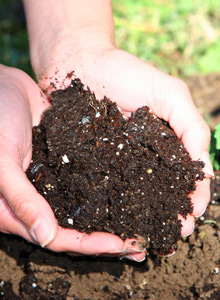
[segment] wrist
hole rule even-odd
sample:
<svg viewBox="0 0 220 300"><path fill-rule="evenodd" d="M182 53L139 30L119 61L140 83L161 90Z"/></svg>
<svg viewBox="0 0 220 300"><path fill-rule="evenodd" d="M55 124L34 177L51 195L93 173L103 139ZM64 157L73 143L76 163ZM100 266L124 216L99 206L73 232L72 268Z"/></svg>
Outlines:
<svg viewBox="0 0 220 300"><path fill-rule="evenodd" d="M51 36L47 38L42 39L36 45L31 53L31 63L37 79L39 79L44 73L49 71L53 68L67 66L66 72L77 71L85 62L85 60L90 61L92 60L93 55L96 56L100 54L107 49L115 48L114 42L108 36L104 36L98 33L91 28L89 30L85 29L80 31L80 33L68 33L62 34L62 39L60 39L55 36ZM71 70L68 69L68 61L71 65Z"/></svg>
<svg viewBox="0 0 220 300"><path fill-rule="evenodd" d="M52 65L58 64L63 61L71 54L74 60L75 55L78 60L79 53L89 51L88 49L98 50L114 46L114 26L112 13L111 0L80 0L76 1L68 0L58 0L54 6L54 0L37 0L23 0L25 7L29 34L31 58L32 65L37 77L41 76L44 70L50 69Z"/></svg>

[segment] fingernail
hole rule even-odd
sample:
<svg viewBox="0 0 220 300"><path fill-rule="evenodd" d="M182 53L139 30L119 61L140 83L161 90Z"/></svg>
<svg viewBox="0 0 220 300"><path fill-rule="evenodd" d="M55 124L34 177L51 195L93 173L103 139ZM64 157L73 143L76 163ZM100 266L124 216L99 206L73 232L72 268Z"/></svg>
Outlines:
<svg viewBox="0 0 220 300"><path fill-rule="evenodd" d="M143 262L145 260L145 256L144 258L139 260L135 258L135 257L131 255L128 255L123 257L124 258L126 258L133 261L138 262Z"/></svg>
<svg viewBox="0 0 220 300"><path fill-rule="evenodd" d="M202 216L205 212L207 208L207 206L206 206L202 213L199 215L195 215L196 218L198 218Z"/></svg>
<svg viewBox="0 0 220 300"><path fill-rule="evenodd" d="M204 173L208 175L208 177L215 178L215 176L212 165L211 164L209 157L209 153L207 152L203 152L202 157L202 161L206 162L205 163L205 165L204 170L203 168Z"/></svg>
<svg viewBox="0 0 220 300"><path fill-rule="evenodd" d="M146 248L141 249L133 248L127 248L124 253L127 254L138 253L142 253L146 251Z"/></svg>
<svg viewBox="0 0 220 300"><path fill-rule="evenodd" d="M113 251L115 250L111 251L107 252L110 254L117 254L115 255L120 254L122 254L126 252L126 247L125 245L123 249L118 251L118 250Z"/></svg>
<svg viewBox="0 0 220 300"><path fill-rule="evenodd" d="M170 257L174 255L176 252L176 251L172 249L172 251L167 255L166 256L166 257Z"/></svg>
<svg viewBox="0 0 220 300"><path fill-rule="evenodd" d="M111 251L102 255L107 256L109 255L110 257L113 256L118 256L122 257L122 258L126 256L130 256L132 254L142 253L146 252L146 249L142 250L134 249L135 248L129 249L124 248L124 250L120 251Z"/></svg>
<svg viewBox="0 0 220 300"><path fill-rule="evenodd" d="M195 227L195 223L193 223L193 227L191 232L190 233L186 235L182 235L183 237L187 237L191 235L194 231Z"/></svg>
<svg viewBox="0 0 220 300"><path fill-rule="evenodd" d="M30 232L32 236L41 246L42 247L44 247L52 241L55 235L55 233L53 229L49 226L45 220L39 219L34 223L34 224L31 229Z"/></svg>

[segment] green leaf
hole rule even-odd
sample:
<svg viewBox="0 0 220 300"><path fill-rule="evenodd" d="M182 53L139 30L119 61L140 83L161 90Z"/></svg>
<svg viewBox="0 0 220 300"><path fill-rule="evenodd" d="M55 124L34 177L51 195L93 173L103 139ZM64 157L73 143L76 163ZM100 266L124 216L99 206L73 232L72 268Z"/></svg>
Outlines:
<svg viewBox="0 0 220 300"><path fill-rule="evenodd" d="M216 139L216 149L220 150L220 122L215 128L214 138Z"/></svg>
<svg viewBox="0 0 220 300"><path fill-rule="evenodd" d="M200 57L200 60L198 64L200 66L201 70L203 73L218 72L220 71L220 64L216 63L220 61L220 41L218 40L209 45L209 46L207 50L204 54L204 55Z"/></svg>

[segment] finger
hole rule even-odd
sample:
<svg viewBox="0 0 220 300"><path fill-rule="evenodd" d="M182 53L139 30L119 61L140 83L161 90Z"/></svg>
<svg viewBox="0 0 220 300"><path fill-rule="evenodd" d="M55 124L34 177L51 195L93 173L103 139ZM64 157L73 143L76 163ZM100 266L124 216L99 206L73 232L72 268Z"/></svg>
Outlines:
<svg viewBox="0 0 220 300"><path fill-rule="evenodd" d="M135 239L126 239L125 243L126 249L125 253L121 254L121 258L125 258L136 262L141 262L145 260L146 252L147 254L146 247L146 240L142 237L137 235Z"/></svg>
<svg viewBox="0 0 220 300"><path fill-rule="evenodd" d="M42 117L43 112L51 107L51 104L46 96L41 90L39 86L34 82L33 82L31 78L28 78L30 79L26 82L29 84L29 88L27 85L27 93L29 94L28 97L30 103L30 107L32 115L32 125L35 126L39 125L40 122ZM34 94L34 98L33 96Z"/></svg>
<svg viewBox="0 0 220 300"><path fill-rule="evenodd" d="M204 213L209 202L211 198L210 191L210 179L206 179L206 177L202 182L198 182L197 184L196 191L192 194L190 195L193 206L193 214L195 217L199 217L200 216Z"/></svg>
<svg viewBox="0 0 220 300"><path fill-rule="evenodd" d="M139 260L141 256L141 261L145 256L146 250L145 245L146 247L146 241L142 237L138 236L134 239L126 239L124 243L124 248L120 250L116 250L112 251L106 253L98 254L99 256L110 257L119 257L123 258L130 255L134 257L135 258L131 260L135 260L136 255L138 260Z"/></svg>
<svg viewBox="0 0 220 300"><path fill-rule="evenodd" d="M0 232L6 233L9 234L13 234L18 235L31 242L36 243L36 242L32 237L29 232L26 226L19 220L11 209L6 200L2 197L0 199L0 213L1 217L0 222Z"/></svg>
<svg viewBox="0 0 220 300"><path fill-rule="evenodd" d="M128 259L132 261L138 262L142 262L144 261L146 257L145 253L136 253L138 254L127 255L121 258L125 258Z"/></svg>
<svg viewBox="0 0 220 300"><path fill-rule="evenodd" d="M57 235L53 242L47 247L51 250L58 252L70 252L67 254L74 256L78 256L90 254L90 255L94 255L108 252L116 255L122 253L125 249L123 241L118 237L111 234L101 233L94 233L90 235L83 233L81 233L75 230L65 229L60 227ZM31 242L36 243L35 239L32 236L27 228L16 216L4 198L2 197L0 200L0 213L1 217L0 222L0 231L5 233L9 233L21 236L22 237Z"/></svg>
<svg viewBox="0 0 220 300"><path fill-rule="evenodd" d="M81 233L75 230L66 229L59 227L58 233L56 237L53 242L52 241L48 247L51 251L62 252L66 252L70 255L74 256L103 254L105 256L111 255L112 256L118 256L133 253L134 258L138 255L137 259L141 258L139 256L140 252L136 253L132 248L132 252L126 251L125 243L118 237L108 233L101 233L97 232L89 235L84 233ZM35 241L27 228L16 216L4 198L2 197L0 200L0 213L1 217L0 224L0 231L2 232L14 234L21 236L27 240L35 243ZM128 248L130 246L134 247L132 243L137 240L131 239L127 241ZM143 254L141 260L145 255ZM142 249L141 253L144 253Z"/></svg>
<svg viewBox="0 0 220 300"><path fill-rule="evenodd" d="M178 215L178 219L181 220L182 227L181 230L181 235L184 236L188 236L192 234L194 230L195 218L191 215L187 215L187 217L185 218L180 215Z"/></svg>
<svg viewBox="0 0 220 300"><path fill-rule="evenodd" d="M48 249L59 252L71 252L83 254L88 255L94 255L108 253L116 254L125 250L123 241L119 237L109 233L101 232L94 232L90 234L82 233L72 229L65 229L59 226L57 234L56 239L49 244Z"/></svg>
<svg viewBox="0 0 220 300"><path fill-rule="evenodd" d="M190 93L188 89L181 81L177 81L178 83L176 86L175 90L172 90L170 105L170 110L168 109L167 119L170 125L174 130L179 138L181 138L192 159L197 160L199 159L204 161L205 165L204 172L210 177L214 176L213 169L209 157L210 130L208 126L199 113L196 108L192 100Z"/></svg>
<svg viewBox="0 0 220 300"><path fill-rule="evenodd" d="M1 161L0 166L0 190L3 196L9 205L16 216L21 222L25 224L31 236L43 247L45 246L53 240L56 234L57 228L57 223L53 213L48 203L36 190L27 178L21 167L17 164L11 164L11 162L6 160L5 162Z"/></svg>
<svg viewBox="0 0 220 300"><path fill-rule="evenodd" d="M204 126L202 125L204 124L197 124L199 125L192 124L191 127L186 129L182 136L182 140L192 159L195 160L202 160L205 164L203 171L204 171L206 178L212 178L214 177L214 173L213 168L211 162L209 158L209 153L210 135L210 131L208 127Z"/></svg>
<svg viewBox="0 0 220 300"><path fill-rule="evenodd" d="M125 240L126 252L125 254L133 254L142 252L142 253L146 251L146 241L143 237L139 236L136 236L136 238L128 239Z"/></svg>

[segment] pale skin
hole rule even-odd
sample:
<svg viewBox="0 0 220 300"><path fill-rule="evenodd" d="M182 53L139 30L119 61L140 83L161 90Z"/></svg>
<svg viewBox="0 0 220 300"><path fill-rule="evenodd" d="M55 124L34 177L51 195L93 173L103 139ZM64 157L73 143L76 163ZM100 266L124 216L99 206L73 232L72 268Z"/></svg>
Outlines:
<svg viewBox="0 0 220 300"><path fill-rule="evenodd" d="M149 64L117 48L114 39L114 27L110 0L81 0L77 1L67 0L58 0L54 6L54 0L23 0L27 18L30 43L31 62L41 88L51 92L49 85L51 81L57 82L57 87L64 88L70 83L70 79L63 80L68 72L74 71L75 76L79 78L94 91L99 100L106 95L118 104L127 117L131 112L144 105L148 105L155 115L168 121L191 155L192 159L202 159L205 163L204 171L207 178L202 182L198 182L196 192L192 195L193 209L193 214L184 219L179 216L182 221L182 235L188 235L193 232L195 217L201 215L205 210L210 198L209 182L213 172L208 153L210 134L208 127L194 106L189 90L183 82L160 71ZM15 69L0 66L0 106L1 110L0 131L0 191L3 196L0 200L0 231L19 235L30 241L37 243L53 251L64 251L74 254L107 255L121 255L137 261L142 261L146 254L137 246L131 244L130 240L124 242L117 236L107 233L94 232L90 235L83 234L76 231L59 227L51 209L44 198L38 194L26 177L25 172L31 160L31 126L38 124L42 113L49 105L46 97L41 91L38 85L23 72Z"/></svg>

